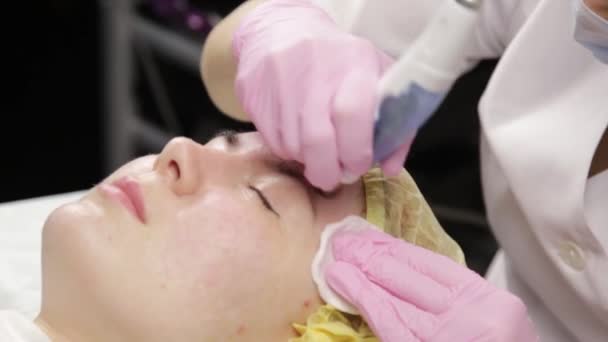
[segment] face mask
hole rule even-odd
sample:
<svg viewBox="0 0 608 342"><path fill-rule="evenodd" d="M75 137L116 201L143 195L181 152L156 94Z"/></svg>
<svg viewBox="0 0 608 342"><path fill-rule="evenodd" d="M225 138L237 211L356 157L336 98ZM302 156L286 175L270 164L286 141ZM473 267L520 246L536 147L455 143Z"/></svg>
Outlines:
<svg viewBox="0 0 608 342"><path fill-rule="evenodd" d="M608 64L608 20L603 18L594 12L581 0L574 0L575 22L574 36L575 40L591 51L597 59L598 59L603 63Z"/></svg>

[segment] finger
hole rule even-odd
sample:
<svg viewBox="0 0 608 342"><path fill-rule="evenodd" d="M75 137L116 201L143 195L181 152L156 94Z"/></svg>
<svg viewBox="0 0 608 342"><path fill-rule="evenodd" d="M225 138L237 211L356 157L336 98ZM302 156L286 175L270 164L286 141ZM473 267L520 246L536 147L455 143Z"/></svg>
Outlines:
<svg viewBox="0 0 608 342"><path fill-rule="evenodd" d="M279 123L281 120L279 111L274 109L267 109L265 114L259 116L260 118L254 122L255 127L261 134L265 142L272 152L275 155L282 159L289 159L288 153L284 149Z"/></svg>
<svg viewBox="0 0 608 342"><path fill-rule="evenodd" d="M329 116L328 109L329 99L322 96L309 97L303 108L301 130L301 153L304 159L305 169L304 175L312 185L326 191L331 191L338 185L341 177L341 168L338 160L334 129Z"/></svg>
<svg viewBox="0 0 608 342"><path fill-rule="evenodd" d="M394 254L395 247L402 248L401 246L395 246L395 240L380 241L376 240L362 240L357 237L353 238L352 235L338 235L332 239L334 258L341 261L348 262L362 271L368 279L397 297L416 306L422 310L436 314L445 311L453 295L449 288L423 273L419 272L417 268L396 258ZM353 253L344 252L348 250L357 250Z"/></svg>
<svg viewBox="0 0 608 342"><path fill-rule="evenodd" d="M332 250L335 260L347 262L352 264L379 281L385 279L386 275L382 273L384 265L389 265L396 268L400 265L407 274L413 280L424 282L426 286L431 286L429 282L425 282L425 278L439 285L441 287L433 287L433 292L438 294L443 287L443 296L449 296L454 289L469 282L476 274L465 267L442 255L393 237L385 233L374 230L365 230L367 231L337 233L332 239ZM397 283L390 285L397 286L393 289L395 294L405 293L405 298L414 298L422 289L409 290L407 284ZM432 308L434 301L431 297L423 300Z"/></svg>
<svg viewBox="0 0 608 342"><path fill-rule="evenodd" d="M282 158L286 158L286 153L283 151L278 124L279 120L280 108L276 99L278 94L273 94L272 88L260 89L257 85L260 78L263 73L268 71L268 62L264 62L261 67L257 68L253 71L239 73L235 83L235 88L244 110L262 136L265 142L273 153ZM255 83L255 87L251 86Z"/></svg>
<svg viewBox="0 0 608 342"><path fill-rule="evenodd" d="M355 267L347 263L337 262L327 266L325 275L328 283L333 290L357 308L375 334L384 342L411 341L418 341L429 335L433 328L435 318L427 313L406 302L401 301L367 279L363 273Z"/></svg>
<svg viewBox="0 0 608 342"><path fill-rule="evenodd" d="M370 169L373 159L373 131L374 113L377 101L376 92L378 77L373 72L353 71L346 75L339 87L333 100L333 107L332 119L336 132L336 136L339 159L345 173L357 178Z"/></svg>
<svg viewBox="0 0 608 342"><path fill-rule="evenodd" d="M366 230L357 232L341 232L336 234L332 239L332 249L335 259L363 266L367 260L371 257L370 253L363 253L371 249L365 245L374 244L378 250L389 250L391 257L401 264L408 265L421 274L425 275L443 285L447 288L453 288L466 281L462 278L469 278L478 276L467 268L444 256L439 254L376 230Z"/></svg>
<svg viewBox="0 0 608 342"><path fill-rule="evenodd" d="M299 51L289 50L284 52L286 55L281 56L281 59L275 62L277 73L277 83L274 88L279 92L280 104L280 136L283 150L289 157L284 159L303 161L301 154L300 137L300 129L302 109L302 100L303 96L294 96L294 94L305 94L305 86L309 84L307 80L309 76L304 68L295 68L290 64L286 64L281 61L285 60L289 60L299 57L293 54Z"/></svg>
<svg viewBox="0 0 608 342"><path fill-rule="evenodd" d="M281 128L280 133L283 149L288 156L287 159L294 160L302 162L303 159L301 155L300 142L300 116L296 108L288 108L290 109L285 109L281 118Z"/></svg>
<svg viewBox="0 0 608 342"><path fill-rule="evenodd" d="M289 159L289 155L284 149L279 123L281 122L280 111L275 108L271 108L270 105L265 107L266 114L258 115L259 119L254 123L257 129L261 134L272 153L282 159ZM273 101L269 97L267 101ZM260 108L264 108L261 105Z"/></svg>
<svg viewBox="0 0 608 342"><path fill-rule="evenodd" d="M382 162L381 167L385 175L389 177L393 177L399 174L403 168L406 159L411 147L413 141L413 137L402 144L397 151L394 152L389 158Z"/></svg>

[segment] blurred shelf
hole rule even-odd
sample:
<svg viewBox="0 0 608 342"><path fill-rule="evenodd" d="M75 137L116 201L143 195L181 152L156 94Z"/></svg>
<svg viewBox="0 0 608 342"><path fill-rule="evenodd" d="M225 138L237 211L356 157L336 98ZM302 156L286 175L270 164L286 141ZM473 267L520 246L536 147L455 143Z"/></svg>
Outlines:
<svg viewBox="0 0 608 342"><path fill-rule="evenodd" d="M161 151L166 144L172 137L172 135L155 126L144 120L139 119L134 127L133 137L134 142L138 147L143 148L151 152L158 153Z"/></svg>
<svg viewBox="0 0 608 342"><path fill-rule="evenodd" d="M204 43L204 32L200 33L201 37L197 39L195 33L188 34L187 30L153 17L138 9L138 5L146 4L141 0L98 0L101 8L104 40L104 92L105 150L104 170L109 172L135 157L139 151L159 152L168 140L175 134L179 134L180 130L175 129L179 120L169 98L168 89L159 71L159 67L155 58L151 58L149 52L171 63L184 68L186 72L198 75L202 48ZM134 91L135 80L138 76L137 65L145 64L145 78L153 89L153 95L157 100L157 106L162 113L164 124L159 126L152 123L146 115L142 115L140 101Z"/></svg>
<svg viewBox="0 0 608 342"><path fill-rule="evenodd" d="M133 13L130 21L132 26L134 39L146 43L156 51L164 56L172 59L196 73L199 69L200 57L203 45L203 39L199 41L189 37L184 36L169 28L145 18L139 14Z"/></svg>

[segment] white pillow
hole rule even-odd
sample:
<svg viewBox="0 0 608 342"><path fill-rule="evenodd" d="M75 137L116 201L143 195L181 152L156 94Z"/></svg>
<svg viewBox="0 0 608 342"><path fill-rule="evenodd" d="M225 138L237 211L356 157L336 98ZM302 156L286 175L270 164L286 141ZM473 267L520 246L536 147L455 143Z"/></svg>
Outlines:
<svg viewBox="0 0 608 342"><path fill-rule="evenodd" d="M76 200L82 196L83 191L12 202L0 203L0 310L14 310L21 313L30 319L34 319L40 310L41 285L40 255L41 243L41 235L43 224L50 213L60 205Z"/></svg>

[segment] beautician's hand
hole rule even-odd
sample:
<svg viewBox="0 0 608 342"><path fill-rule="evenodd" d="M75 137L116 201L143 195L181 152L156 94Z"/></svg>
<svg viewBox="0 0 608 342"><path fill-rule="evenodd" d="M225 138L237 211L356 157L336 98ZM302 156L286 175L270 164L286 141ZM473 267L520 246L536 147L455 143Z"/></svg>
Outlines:
<svg viewBox="0 0 608 342"><path fill-rule="evenodd" d="M335 262L326 269L326 279L330 286L340 295L357 307L372 329L383 342L424 341L512 341L525 342L538 340L524 305L518 298L506 291L496 288L475 273L445 257L395 238L376 230L369 229L358 232L339 233L332 239Z"/></svg>
<svg viewBox="0 0 608 342"><path fill-rule="evenodd" d="M353 181L363 174L371 167L373 148L373 125L377 100L376 89L380 76L392 60L366 40L351 35L340 30L326 12L305 0L270 0L260 5L245 18L233 38L233 51L238 63L236 92L243 107L274 153L284 159L297 160L305 165L305 176L314 185L325 190L330 190L347 178ZM393 174L400 170L409 147L409 142L382 165L386 173Z"/></svg>
<svg viewBox="0 0 608 342"><path fill-rule="evenodd" d="M608 0L584 0L585 4L597 14L601 16L605 19L608 20Z"/></svg>

